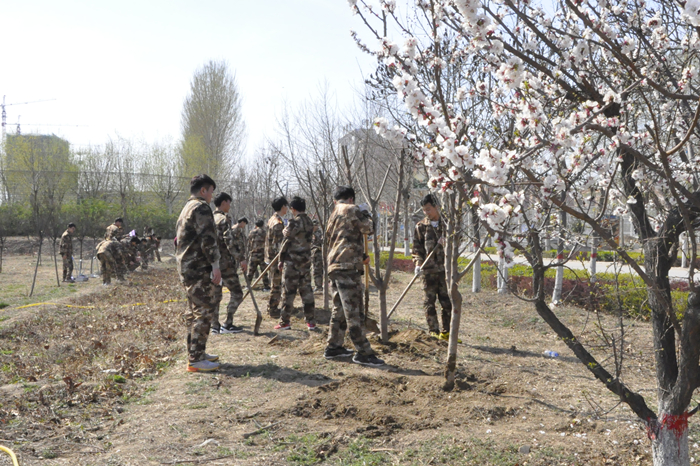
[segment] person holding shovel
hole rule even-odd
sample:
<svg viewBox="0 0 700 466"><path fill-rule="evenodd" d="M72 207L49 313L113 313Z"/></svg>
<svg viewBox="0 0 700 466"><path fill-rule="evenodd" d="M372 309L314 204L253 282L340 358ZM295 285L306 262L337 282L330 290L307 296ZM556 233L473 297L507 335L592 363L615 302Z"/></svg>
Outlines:
<svg viewBox="0 0 700 466"><path fill-rule="evenodd" d="M444 261L445 228L438 209L436 200L433 195L429 194L422 198L421 203L425 217L415 227L412 254L415 265L415 274L423 276L424 309L429 331L431 335L442 340L449 340L452 306L447 288ZM435 303L437 297L442 308L442 331L441 333ZM431 257L426 261L428 255L435 249Z"/></svg>
<svg viewBox="0 0 700 466"><path fill-rule="evenodd" d="M262 273L265 268L265 248L266 234L264 228L263 229L264 224L263 220L257 220L255 223L255 228L248 234L248 244L249 256L247 278L248 276L248 281L252 282L255 274L258 270ZM263 291L269 291L269 279L267 273L263 278Z"/></svg>
<svg viewBox="0 0 700 466"><path fill-rule="evenodd" d="M298 291L302 299L304 314L308 330L315 330L316 326L314 313L315 305L314 296L311 284L311 250L313 238L313 222L306 213L306 200L295 195L289 205L294 217L283 230L283 235L286 241L282 247L278 268L282 271L283 285L281 318L279 324L273 328L277 330L291 330L291 316L294 300Z"/></svg>
<svg viewBox="0 0 700 466"><path fill-rule="evenodd" d="M282 217L287 214L288 206L288 200L283 196L273 199L271 205L275 212L268 221L268 228L265 247L265 256L268 264L275 259L280 251L281 245L284 239L283 231L285 226L285 222ZM270 268L269 274L271 285L271 290L268 305L268 313L271 318L278 318L281 316L279 307L281 296L281 287L282 273L276 265Z"/></svg>
<svg viewBox="0 0 700 466"><path fill-rule="evenodd" d="M222 287L217 287L219 299L212 323L211 334L239 333L243 331L241 327L233 325L233 318L243 298L243 293L237 271L239 263L245 274L247 264L245 260L245 238L240 236L241 229L237 229L231 225L232 220L229 214L232 198L227 192L217 195L214 201L216 208L214 212L214 219L216 224L218 244L221 256L220 265L223 285L230 291L230 297L227 309L227 315L225 323L221 326L219 320L219 309ZM247 219L242 218L237 225L247 224Z"/></svg>
<svg viewBox="0 0 700 466"><path fill-rule="evenodd" d="M359 207L355 205L355 190L349 186L339 186L334 193L335 208L328 221L326 232L328 243L328 251L327 262L333 300L333 307L329 328L328 344L324 352L324 358L331 359L352 356L354 352L343 347L346 329L357 351L353 357L353 362L363 365L376 367L383 366L385 362L376 356L365 334L363 325L366 311L363 306L362 279L364 265L369 263L369 258L364 252L364 235L373 234L373 224L367 205Z"/></svg>

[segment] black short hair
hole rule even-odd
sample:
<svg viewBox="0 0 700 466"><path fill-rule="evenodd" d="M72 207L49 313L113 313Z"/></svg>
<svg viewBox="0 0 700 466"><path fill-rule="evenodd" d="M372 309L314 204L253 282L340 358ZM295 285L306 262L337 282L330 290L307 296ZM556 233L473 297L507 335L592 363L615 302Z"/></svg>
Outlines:
<svg viewBox="0 0 700 466"><path fill-rule="evenodd" d="M215 206L218 207L224 202L228 201L232 201L232 197L227 193L226 192L222 192L215 197L214 202Z"/></svg>
<svg viewBox="0 0 700 466"><path fill-rule="evenodd" d="M300 212L305 212L306 208L306 203L305 199L298 196L294 196L291 201L290 203L290 207Z"/></svg>
<svg viewBox="0 0 700 466"><path fill-rule="evenodd" d="M289 205L287 199L283 196L281 196L276 198L272 201L271 205L275 212L281 211L282 207Z"/></svg>
<svg viewBox="0 0 700 466"><path fill-rule="evenodd" d="M190 182L190 193L194 195L194 194L198 194L200 190L204 187L212 186L215 190L216 184L212 178L205 174L201 174L193 177Z"/></svg>
<svg viewBox="0 0 700 466"><path fill-rule="evenodd" d="M133 236L132 238L131 236L130 242L133 243L139 244L140 242L139 238L135 236Z"/></svg>
<svg viewBox="0 0 700 466"><path fill-rule="evenodd" d="M242 217L237 220L237 223L245 222L247 224L249 223L247 218L246 217Z"/></svg>
<svg viewBox="0 0 700 466"><path fill-rule="evenodd" d="M421 199L420 204L421 206L425 206L426 204L430 204L435 207L439 206L438 205L435 198L432 194L427 194Z"/></svg>
<svg viewBox="0 0 700 466"><path fill-rule="evenodd" d="M255 226L258 227L263 227L264 223L264 221L262 220L258 220L255 222Z"/></svg>
<svg viewBox="0 0 700 466"><path fill-rule="evenodd" d="M334 193L334 200L347 200L355 197L355 190L350 186L342 185L337 187Z"/></svg>
<svg viewBox="0 0 700 466"><path fill-rule="evenodd" d="M72 222L68 224L68 228L75 228L76 226L76 224Z"/></svg>
<svg viewBox="0 0 700 466"><path fill-rule="evenodd" d="M156 238L157 240L161 240L163 238L161 236L157 236Z"/></svg>
<svg viewBox="0 0 700 466"><path fill-rule="evenodd" d="M114 222L115 224L118 223L123 223L123 219L120 217L118 218L116 218Z"/></svg>

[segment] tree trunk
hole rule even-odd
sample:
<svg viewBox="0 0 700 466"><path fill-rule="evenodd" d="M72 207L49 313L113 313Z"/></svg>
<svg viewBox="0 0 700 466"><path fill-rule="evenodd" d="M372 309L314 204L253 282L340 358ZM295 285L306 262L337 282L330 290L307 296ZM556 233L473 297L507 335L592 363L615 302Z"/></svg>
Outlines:
<svg viewBox="0 0 700 466"><path fill-rule="evenodd" d="M682 240L681 255L682 256L681 261L681 267L683 268L687 268L688 264L688 236L686 232L683 236Z"/></svg>
<svg viewBox="0 0 700 466"><path fill-rule="evenodd" d="M452 304L452 312L448 350L448 359L445 371L445 379L444 390L451 390L454 388L456 372L457 349L462 307L462 296L458 289L458 284L452 276L449 281L450 293L450 297Z"/></svg>
<svg viewBox="0 0 700 466"><path fill-rule="evenodd" d="M589 267L590 281L595 283L596 279L595 277L597 272L597 239L595 235L596 234L592 234L591 239L591 243L590 258Z"/></svg>
<svg viewBox="0 0 700 466"><path fill-rule="evenodd" d="M408 203L406 200L406 209L404 213L404 256L410 256L411 254L409 242L409 228L410 230L409 221Z"/></svg>
<svg viewBox="0 0 700 466"><path fill-rule="evenodd" d="M43 237L41 236L40 236L39 246L36 265L35 264L35 269L29 297L32 297L34 291L39 263L40 263L41 253L43 241Z"/></svg>
<svg viewBox="0 0 700 466"><path fill-rule="evenodd" d="M4 240L0 241L0 273L2 273L3 259L3 253L5 241Z"/></svg>
<svg viewBox="0 0 700 466"><path fill-rule="evenodd" d="M654 466L685 466L690 465L688 441L688 414L684 413L680 415L673 415L661 410L658 423L658 430L652 434L652 457Z"/></svg>
<svg viewBox="0 0 700 466"><path fill-rule="evenodd" d="M380 323L381 337L382 343L387 344L389 340L388 333L387 303L387 284L383 283L378 289L379 293L380 309Z"/></svg>
<svg viewBox="0 0 700 466"><path fill-rule="evenodd" d="M566 213L561 210L560 215L559 237L557 249L557 256L556 260L560 262L564 260L564 236L566 224ZM553 303L558 303L562 299L563 279L563 265L557 266L556 273L555 282L552 299Z"/></svg>
<svg viewBox="0 0 700 466"><path fill-rule="evenodd" d="M479 246L477 243L474 243L474 247L477 252L474 261L474 265L472 273L473 273L472 292L477 293L481 291L481 252L478 250Z"/></svg>
<svg viewBox="0 0 700 466"><path fill-rule="evenodd" d="M56 248L56 240L54 237L52 246L53 252L53 256L55 268L55 273L57 282L57 286L60 287L60 279L57 267Z"/></svg>
<svg viewBox="0 0 700 466"><path fill-rule="evenodd" d="M499 258L498 271L498 277L499 281L498 288L498 294L507 294L508 290L507 286L508 280L508 270L506 266L505 257Z"/></svg>

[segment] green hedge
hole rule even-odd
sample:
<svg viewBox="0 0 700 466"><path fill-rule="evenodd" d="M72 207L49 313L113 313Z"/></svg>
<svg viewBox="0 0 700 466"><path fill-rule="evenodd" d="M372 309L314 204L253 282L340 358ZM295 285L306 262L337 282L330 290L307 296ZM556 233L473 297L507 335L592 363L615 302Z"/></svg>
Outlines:
<svg viewBox="0 0 700 466"><path fill-rule="evenodd" d="M564 269L563 295L566 302L591 310L612 313L621 309L626 316L648 318L652 310L648 307L646 286L638 276L631 274L596 273L596 282L591 285L589 271ZM527 295L532 293L532 269L525 265L517 264L509 269L509 282L521 293ZM673 283L671 293L674 306L680 320L687 308L688 288L686 283ZM495 290L497 282L497 268L494 262L486 260L481 263L482 277L482 287ZM395 267L399 270L412 271L413 265L410 257L395 253ZM545 288L550 297L553 290L556 268L550 268L545 273ZM461 284L462 291L467 293L471 288L473 274L468 273ZM380 261L380 267L385 267L388 260L388 252L383 252ZM460 268L466 267L471 260L463 257L458 260Z"/></svg>

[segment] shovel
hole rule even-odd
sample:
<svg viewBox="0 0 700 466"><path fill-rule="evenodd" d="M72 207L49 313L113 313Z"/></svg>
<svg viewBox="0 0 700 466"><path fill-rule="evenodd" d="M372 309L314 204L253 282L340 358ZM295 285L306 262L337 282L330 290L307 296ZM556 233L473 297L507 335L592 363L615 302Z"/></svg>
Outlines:
<svg viewBox="0 0 700 466"><path fill-rule="evenodd" d="M252 291L252 287L246 272L243 273L246 283L248 287L248 292L250 293L251 297L256 313L256 319L253 333L255 336L259 335L259 331L260 327L263 317L260 311L253 293Z"/></svg>

